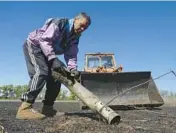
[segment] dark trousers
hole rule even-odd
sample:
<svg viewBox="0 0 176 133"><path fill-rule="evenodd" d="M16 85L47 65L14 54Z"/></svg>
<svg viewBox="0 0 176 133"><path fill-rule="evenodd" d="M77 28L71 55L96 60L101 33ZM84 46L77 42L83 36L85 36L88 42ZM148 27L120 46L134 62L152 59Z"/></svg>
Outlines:
<svg viewBox="0 0 176 133"><path fill-rule="evenodd" d="M23 49L25 57L27 68L30 79L27 92L24 93L21 98L22 101L25 101L33 104L38 95L44 87L44 86L46 87L46 91L44 100L43 101L44 105L53 105L55 100L58 95L60 91L61 83L57 81L55 81L51 75L51 67L47 59L43 53L40 47L38 47L26 41L23 46Z"/></svg>

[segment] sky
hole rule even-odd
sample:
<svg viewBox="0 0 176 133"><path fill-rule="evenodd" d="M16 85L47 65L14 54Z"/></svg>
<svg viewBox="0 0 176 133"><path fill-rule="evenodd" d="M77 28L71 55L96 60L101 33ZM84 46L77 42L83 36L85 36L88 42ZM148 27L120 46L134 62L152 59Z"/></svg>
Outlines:
<svg viewBox="0 0 176 133"><path fill-rule="evenodd" d="M176 71L176 36L176 2L155 2L151 1L145 2L126 2L115 1L111 2L98 2L92 1L87 2L83 1L75 2L63 2L59 1L51 2L30 2L0 2L0 44L1 48L0 57L0 86L10 84L19 85L28 84L29 79L22 48L24 42L29 33L36 29L41 27L48 18L55 17L63 18L61 17L72 18L80 12L85 12L91 16L92 23L90 27L85 31L80 39L78 59L78 66L79 70L82 70L84 65L84 56L86 53L97 52L111 52L115 54L117 64L122 64L124 67L123 71L152 71L152 77L155 78L171 70ZM155 81L158 88L176 92L176 77L170 74ZM64 61L63 56L59 56L60 59Z"/></svg>

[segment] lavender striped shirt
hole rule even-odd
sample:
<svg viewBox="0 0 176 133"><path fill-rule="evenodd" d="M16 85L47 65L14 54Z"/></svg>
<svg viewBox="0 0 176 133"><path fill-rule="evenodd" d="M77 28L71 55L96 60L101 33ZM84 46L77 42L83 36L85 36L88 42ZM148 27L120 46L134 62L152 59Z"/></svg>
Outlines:
<svg viewBox="0 0 176 133"><path fill-rule="evenodd" d="M73 27L73 19L57 19L49 18L42 27L30 33L27 39L29 41L34 45L39 46L40 46L43 52L48 59L49 60L50 60L57 57L55 56L58 55L64 54L64 57L66 62L69 69L77 69L77 56L79 49L78 50L79 37L81 37L75 34L74 33L72 29Z"/></svg>

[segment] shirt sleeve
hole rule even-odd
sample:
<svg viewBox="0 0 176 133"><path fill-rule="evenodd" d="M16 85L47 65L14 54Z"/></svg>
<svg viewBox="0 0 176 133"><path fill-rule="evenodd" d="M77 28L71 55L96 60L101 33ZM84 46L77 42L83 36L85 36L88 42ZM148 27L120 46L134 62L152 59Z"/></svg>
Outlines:
<svg viewBox="0 0 176 133"><path fill-rule="evenodd" d="M57 31L58 32L59 32L59 28L58 27L55 23L51 23L46 30L42 35L39 40L39 41L41 48L45 55L48 59L49 60L54 59L52 58L56 58L56 57L52 43L55 37Z"/></svg>
<svg viewBox="0 0 176 133"><path fill-rule="evenodd" d="M76 38L72 40L70 44L67 44L70 46L66 52L65 51L64 57L67 64L68 69L77 69L77 55L79 51L78 45L79 41L79 37L76 37Z"/></svg>

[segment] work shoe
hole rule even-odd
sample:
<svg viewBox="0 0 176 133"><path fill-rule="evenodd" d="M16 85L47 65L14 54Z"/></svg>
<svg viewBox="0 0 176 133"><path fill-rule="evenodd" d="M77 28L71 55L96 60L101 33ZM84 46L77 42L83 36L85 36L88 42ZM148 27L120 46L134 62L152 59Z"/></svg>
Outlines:
<svg viewBox="0 0 176 133"><path fill-rule="evenodd" d="M44 119L46 116L36 111L32 108L32 104L26 102L22 102L22 103L18 110L16 117L18 119L30 120L35 119Z"/></svg>
<svg viewBox="0 0 176 133"><path fill-rule="evenodd" d="M66 114L64 112L60 112L54 109L53 106L44 105L42 109L41 113L47 116L48 117L52 117L56 115L60 115L58 116L63 115Z"/></svg>

